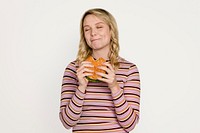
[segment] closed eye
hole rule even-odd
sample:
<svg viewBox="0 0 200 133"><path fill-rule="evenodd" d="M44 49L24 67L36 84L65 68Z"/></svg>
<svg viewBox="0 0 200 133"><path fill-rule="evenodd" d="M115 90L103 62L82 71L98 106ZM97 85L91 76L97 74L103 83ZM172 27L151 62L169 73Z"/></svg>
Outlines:
<svg viewBox="0 0 200 133"><path fill-rule="evenodd" d="M90 30L89 28L85 28L84 31L86 32Z"/></svg>
<svg viewBox="0 0 200 133"><path fill-rule="evenodd" d="M104 28L102 26L98 26L97 29Z"/></svg>

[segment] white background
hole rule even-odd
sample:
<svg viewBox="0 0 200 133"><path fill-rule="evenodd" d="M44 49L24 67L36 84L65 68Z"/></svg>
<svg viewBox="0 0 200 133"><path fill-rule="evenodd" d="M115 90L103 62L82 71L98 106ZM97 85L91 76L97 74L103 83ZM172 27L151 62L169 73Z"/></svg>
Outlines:
<svg viewBox="0 0 200 133"><path fill-rule="evenodd" d="M79 40L79 24L82 14L90 8L99 7L103 8L111 12L116 19L118 24L120 37L120 55L138 66L141 78L141 111L140 122L131 133L196 133L200 132L199 119L200 106L199 101L200 87L199 83L200 69L200 64L199 60L200 56L200 0L120 0L43 0L1 0L0 3L0 133L64 133L71 132L63 127L59 119L59 110L61 83L64 70L68 63L76 58Z"/></svg>

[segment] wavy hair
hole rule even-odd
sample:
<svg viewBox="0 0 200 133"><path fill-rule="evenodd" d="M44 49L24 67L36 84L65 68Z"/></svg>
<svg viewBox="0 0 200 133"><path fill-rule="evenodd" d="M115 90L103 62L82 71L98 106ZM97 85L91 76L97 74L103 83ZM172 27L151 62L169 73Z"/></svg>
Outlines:
<svg viewBox="0 0 200 133"><path fill-rule="evenodd" d="M99 8L95 8L87 11L83 14L80 24L80 37L79 48L76 61L77 59L78 63L80 63L85 60L88 56L92 55L92 50L88 45L85 39L84 35L83 24L84 20L87 15L94 15L105 22L109 27L110 28L111 36L110 44L109 59L111 64L114 68L118 68L119 64L118 60L119 52L119 46L118 35L118 31L117 24L114 17L107 11L103 9Z"/></svg>

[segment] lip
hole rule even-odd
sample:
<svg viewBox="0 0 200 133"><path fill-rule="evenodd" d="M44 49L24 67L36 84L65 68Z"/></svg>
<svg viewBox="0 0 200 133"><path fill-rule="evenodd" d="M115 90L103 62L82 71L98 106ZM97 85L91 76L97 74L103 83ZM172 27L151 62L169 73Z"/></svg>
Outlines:
<svg viewBox="0 0 200 133"><path fill-rule="evenodd" d="M91 42L93 42L100 39L101 38L97 38L95 39L91 39Z"/></svg>

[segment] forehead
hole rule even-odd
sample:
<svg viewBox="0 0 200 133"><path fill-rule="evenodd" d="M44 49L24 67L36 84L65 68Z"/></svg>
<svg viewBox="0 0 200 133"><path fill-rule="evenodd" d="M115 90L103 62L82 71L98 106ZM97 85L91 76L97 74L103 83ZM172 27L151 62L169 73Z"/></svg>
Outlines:
<svg viewBox="0 0 200 133"><path fill-rule="evenodd" d="M84 18L83 25L84 26L96 24L100 23L104 23L105 25L105 21L103 21L103 19L94 15L90 14L91 15L88 15Z"/></svg>

